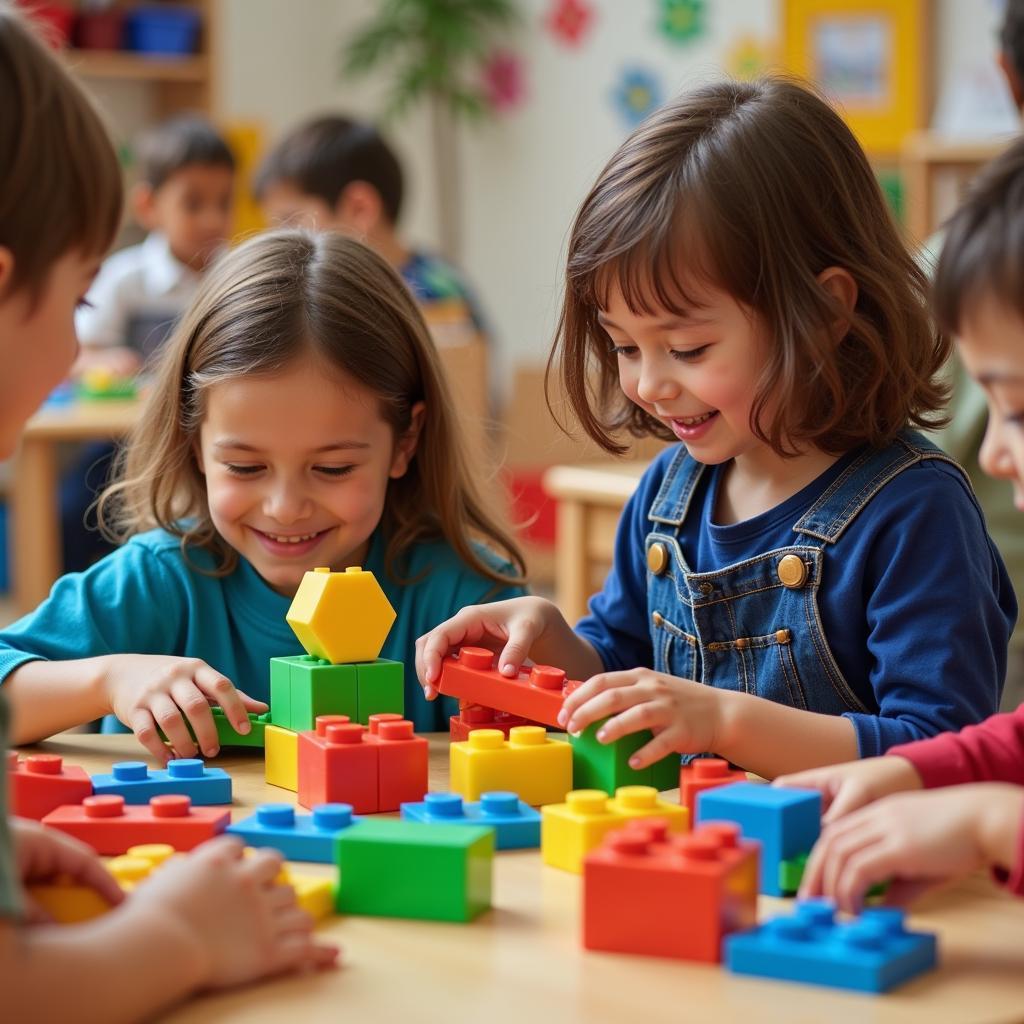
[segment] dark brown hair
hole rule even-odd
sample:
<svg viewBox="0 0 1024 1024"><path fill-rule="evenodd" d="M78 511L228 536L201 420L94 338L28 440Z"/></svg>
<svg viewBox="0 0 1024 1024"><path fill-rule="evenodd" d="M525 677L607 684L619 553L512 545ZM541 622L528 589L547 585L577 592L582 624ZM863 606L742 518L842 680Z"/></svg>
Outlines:
<svg viewBox="0 0 1024 1024"><path fill-rule="evenodd" d="M402 555L420 541L444 538L467 566L499 584L522 583L523 560L515 543L486 506L470 472L439 357L417 305L400 278L384 260L361 243L337 234L286 230L262 234L226 254L204 278L194 302L160 354L153 389L123 455L118 480L99 499L99 517L106 534L116 542L157 526L181 538L183 551L191 544L212 552L222 575L237 565L237 553L217 533L209 515L205 483L194 454L209 387L250 374L274 375L305 354L311 354L359 382L378 397L382 415L398 438L410 429L413 405L423 400L426 412L416 454L402 478L390 479L382 518L388 572L399 579ZM513 563L518 575L504 574L480 554L473 540L480 540Z"/></svg>
<svg viewBox="0 0 1024 1024"><path fill-rule="evenodd" d="M235 160L229 145L209 121L195 114L184 114L164 121L143 133L136 146L136 158L139 170L139 178L156 191L176 172L193 165L218 166L234 172Z"/></svg>
<svg viewBox="0 0 1024 1024"><path fill-rule="evenodd" d="M329 115L312 119L299 125L279 141L263 162L256 175L253 191L260 200L269 188L278 183L288 183L303 194L318 197L333 209L345 188L354 181L366 182L379 192L385 213L393 225L397 223L401 210L404 186L401 166L394 152L373 125L337 115Z"/></svg>
<svg viewBox="0 0 1024 1024"><path fill-rule="evenodd" d="M123 199L121 172L110 138L93 105L22 15L0 0L0 245L10 250L15 258L10 292L26 289L35 301L43 290L53 263L75 249L85 257L100 256L110 247L120 223Z"/></svg>
<svg viewBox="0 0 1024 1024"><path fill-rule="evenodd" d="M934 305L937 321L951 334L959 333L966 311L983 297L990 297L1024 317L1024 139L1020 139L983 170L971 185L966 199L948 222L934 278Z"/></svg>
<svg viewBox="0 0 1024 1024"><path fill-rule="evenodd" d="M611 435L616 429L674 439L662 424L625 398L619 387L616 359L597 315L616 285L632 311L649 313L662 309L679 314L696 305L687 290L700 283L716 285L754 313L771 343L752 409L752 430L781 455L808 445L837 454L864 443L883 447L906 425L939 426L947 392L936 376L949 355L949 341L933 331L928 317L926 279L902 241L862 149L840 117L810 90L781 77L752 83L722 82L691 91L658 110L625 141L601 173L577 214L569 240L566 291L548 376L558 364L570 405L586 432L609 453L625 450ZM819 284L816 276L831 266L846 268L859 291L852 317ZM837 342L835 324L849 323L844 336ZM779 411L766 423L769 404Z"/></svg>

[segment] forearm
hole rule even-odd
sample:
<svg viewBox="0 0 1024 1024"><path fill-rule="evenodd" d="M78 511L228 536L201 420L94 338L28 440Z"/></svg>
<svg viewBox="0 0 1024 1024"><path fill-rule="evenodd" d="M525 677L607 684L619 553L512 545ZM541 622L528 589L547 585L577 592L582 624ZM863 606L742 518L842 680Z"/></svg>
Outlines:
<svg viewBox="0 0 1024 1024"><path fill-rule="evenodd" d="M720 702L721 729L716 739L715 752L747 770L768 779L794 772L857 759L859 755L856 729L846 718L796 709L745 693L720 690L714 694Z"/></svg>
<svg viewBox="0 0 1024 1024"><path fill-rule="evenodd" d="M4 994L5 1010L11 1020L74 1020L80 1024L114 1024L144 1019L195 990L201 981L202 965L196 962L195 950L169 921L125 907L87 924L25 927L0 921L0 989Z"/></svg>
<svg viewBox="0 0 1024 1024"><path fill-rule="evenodd" d="M68 661L31 661L20 666L3 682L2 689L11 710L12 719L11 742L15 745L35 742L68 728L88 722L109 712L110 707L103 688L104 657Z"/></svg>
<svg viewBox="0 0 1024 1024"><path fill-rule="evenodd" d="M981 784L985 790L984 794L979 793L979 839L986 862L1009 876L1020 876L1024 851L1024 788L1004 783Z"/></svg>

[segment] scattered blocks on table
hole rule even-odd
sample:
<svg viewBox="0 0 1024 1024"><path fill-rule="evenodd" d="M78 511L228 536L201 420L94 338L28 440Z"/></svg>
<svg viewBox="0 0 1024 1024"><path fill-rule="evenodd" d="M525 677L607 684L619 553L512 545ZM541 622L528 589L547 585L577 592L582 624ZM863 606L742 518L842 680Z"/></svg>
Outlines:
<svg viewBox="0 0 1024 1024"><path fill-rule="evenodd" d="M605 719L589 726L577 736L568 735L573 754L573 785L575 789L597 789L610 793L623 786L633 785L652 786L659 790L676 788L680 756L674 753L643 769L632 769L629 764L629 757L653 738L649 731L634 733L607 744L600 742L595 734L606 723Z"/></svg>
<svg viewBox="0 0 1024 1024"><path fill-rule="evenodd" d="M149 875L177 852L172 845L164 843L149 843L129 847L124 854L111 858L106 865L107 869L124 891L129 892Z"/></svg>
<svg viewBox="0 0 1024 1024"><path fill-rule="evenodd" d="M792 916L775 918L750 931L730 936L725 942L724 957L729 970L738 973L868 992L884 992L935 967L937 960L936 938L933 934L909 931L905 926L903 910L888 907L866 908L855 920L836 921L833 905L824 901L797 901Z"/></svg>
<svg viewBox="0 0 1024 1024"><path fill-rule="evenodd" d="M265 731L265 781L269 784L294 792L298 790L298 732L269 723Z"/></svg>
<svg viewBox="0 0 1024 1024"><path fill-rule="evenodd" d="M336 884L331 878L307 875L296 872L287 865L283 866L276 880L278 884L291 885L295 892L297 904L317 921L333 914L336 900Z"/></svg>
<svg viewBox="0 0 1024 1024"><path fill-rule="evenodd" d="M332 664L307 655L270 658L271 714L272 724L295 731L313 730L316 718L323 715L343 715L354 721L358 718L357 671L353 664Z"/></svg>
<svg viewBox="0 0 1024 1024"><path fill-rule="evenodd" d="M460 701L460 710L458 715L450 716L450 742L462 742L467 740L470 732L476 729L499 729L507 739L511 728L534 723L524 718L479 705Z"/></svg>
<svg viewBox="0 0 1024 1024"><path fill-rule="evenodd" d="M111 909L111 905L91 887L76 883L69 877L63 876L50 883L28 885L28 895L35 904L50 915L55 923L64 924L73 924L88 921L100 916Z"/></svg>
<svg viewBox="0 0 1024 1024"><path fill-rule="evenodd" d="M739 824L743 837L761 842L761 892L776 896L784 895L780 883L780 867L783 861L794 858L812 848L820 832L821 794L813 790L775 788L767 785L747 782L738 782L699 793L696 801L698 822L731 821Z"/></svg>
<svg viewBox="0 0 1024 1024"><path fill-rule="evenodd" d="M678 783L680 794L680 803L688 808L691 820L695 820L697 794L719 786L748 781L746 773L738 769L730 769L728 761L718 758L698 758L679 769Z"/></svg>
<svg viewBox="0 0 1024 1024"><path fill-rule="evenodd" d="M343 572L332 572L327 568L318 568L305 573L286 616L287 621L310 656L335 664L372 662L377 658L397 615L373 574L358 567L349 567Z"/></svg>
<svg viewBox="0 0 1024 1024"><path fill-rule="evenodd" d="M102 855L122 854L130 847L141 844L166 843L178 850L188 850L224 831L230 820L230 810L210 807L192 808L189 796L169 794L153 797L147 806L126 806L124 797L118 794L88 796L81 805L59 807L43 817L43 824L60 830L86 843Z"/></svg>
<svg viewBox="0 0 1024 1024"><path fill-rule="evenodd" d="M164 794L186 794L195 807L232 803L232 789L230 776L221 768L207 767L201 759L175 759L168 762L166 769L150 770L144 762L128 761L114 764L111 773L98 773L92 779L95 794L118 794L124 797L126 805L147 804L152 797Z"/></svg>
<svg viewBox="0 0 1024 1024"><path fill-rule="evenodd" d="M600 845L607 834L634 819L655 818L662 820L669 831L677 834L687 830L688 815L685 809L658 798L657 791L652 787L622 787L617 791L615 800L600 790L579 790L568 793L564 803L542 806L541 849L543 862L550 866L576 873L582 872L585 855Z"/></svg>
<svg viewBox="0 0 1024 1024"><path fill-rule="evenodd" d="M548 666L536 665L528 670L521 671L516 678L505 677L494 668L495 656L489 649L462 646L457 656L450 655L443 658L441 674L437 686L440 693L523 717L558 729L557 715L561 709L567 686L566 674L563 670Z"/></svg>
<svg viewBox="0 0 1024 1024"><path fill-rule="evenodd" d="M474 730L466 742L450 744L451 789L470 801L479 799L482 793L490 791L512 791L526 803L535 806L562 801L572 787L572 752L567 742L551 739L542 726L524 726L511 729L507 741L500 730Z"/></svg>
<svg viewBox="0 0 1024 1024"><path fill-rule="evenodd" d="M417 822L377 819L364 821L344 831L336 842L340 879L336 907L341 913L463 922L470 921L491 906L494 831L486 826L428 825Z"/></svg>
<svg viewBox="0 0 1024 1024"><path fill-rule="evenodd" d="M541 814L509 791L483 793L479 802L466 802L456 793L427 793L423 802L405 803L401 804L401 815L403 819L430 824L482 825L495 829L496 850L534 848L540 846Z"/></svg>
<svg viewBox="0 0 1024 1024"><path fill-rule="evenodd" d="M723 935L756 923L758 865L758 843L739 839L739 827L724 822L702 826L689 835L670 835L664 823L653 819L632 822L624 829L613 831L601 846L588 854L584 863L583 945L588 949L685 959L713 963L720 962Z"/></svg>
<svg viewBox="0 0 1024 1024"><path fill-rule="evenodd" d="M290 804L271 804L258 806L255 814L230 824L226 831L238 837L250 847L271 847L280 851L286 859L312 862L333 863L335 842L339 834L359 819L353 817L351 805L342 804L324 804L313 808L312 814L297 814Z"/></svg>
<svg viewBox="0 0 1024 1024"><path fill-rule="evenodd" d="M85 770L78 766L63 764L62 756L50 754L34 754L21 759L15 751L7 751L7 766L11 797L11 813L16 816L40 820L51 811L61 806L80 803L93 793L93 784Z"/></svg>

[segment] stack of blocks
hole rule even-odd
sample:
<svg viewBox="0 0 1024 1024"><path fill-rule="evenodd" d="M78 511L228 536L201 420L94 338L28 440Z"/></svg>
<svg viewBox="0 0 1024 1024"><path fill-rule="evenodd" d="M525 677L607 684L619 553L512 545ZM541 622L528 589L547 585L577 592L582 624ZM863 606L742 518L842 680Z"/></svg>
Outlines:
<svg viewBox="0 0 1024 1024"><path fill-rule="evenodd" d="M541 851L544 864L575 873L581 873L585 856L598 846L609 832L619 829L629 821L657 818L663 822L667 830L674 833L684 833L690 824L686 809L658 798L657 790L652 787L631 786L618 788L613 799L600 790L579 790L568 793L565 802L542 807Z"/></svg>
<svg viewBox="0 0 1024 1024"><path fill-rule="evenodd" d="M515 727L534 724L527 719L490 708L464 701L460 701L459 715L450 716L450 742L462 742L467 740L470 732L477 729L499 729L507 739L510 730Z"/></svg>
<svg viewBox="0 0 1024 1024"><path fill-rule="evenodd" d="M271 713L264 730L267 783L295 792L298 788L298 733L315 729L318 717L343 716L347 721L367 726L373 714L390 713L400 718L404 710L404 665L378 657L396 614L372 573L353 566L339 574L322 567L305 573L286 618L307 653L303 655L272 658L270 662Z"/></svg>
<svg viewBox="0 0 1024 1024"><path fill-rule="evenodd" d="M728 761L717 758L698 758L680 768L678 782L680 797L679 802L688 809L691 822L696 821L696 801L698 793L717 787L747 780L746 772L739 769L730 769Z"/></svg>

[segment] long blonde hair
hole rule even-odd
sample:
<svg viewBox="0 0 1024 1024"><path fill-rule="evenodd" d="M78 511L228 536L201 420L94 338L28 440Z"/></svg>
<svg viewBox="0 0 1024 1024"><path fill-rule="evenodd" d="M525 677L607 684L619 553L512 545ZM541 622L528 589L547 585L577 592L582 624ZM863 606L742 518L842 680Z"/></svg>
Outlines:
<svg viewBox="0 0 1024 1024"><path fill-rule="evenodd" d="M308 351L358 381L378 397L382 415L398 437L410 429L413 405L425 403L425 417L416 454L404 476L389 481L382 522L387 572L400 579L402 557L417 542L444 538L467 566L499 584L523 582L524 562L515 541L487 508L474 483L452 411L454 407L435 348L418 307L398 275L379 256L357 241L335 234L285 230L260 235L225 255L207 275L192 305L161 354L154 384L139 422L120 458L118 478L100 497L98 509L103 530L115 543L157 526L181 538L183 552L191 545L213 553L219 575L233 571L239 555L218 534L208 513L205 483L195 455L209 387L250 374L273 375ZM475 542L480 540L512 563L517 575L506 575L482 557Z"/></svg>

